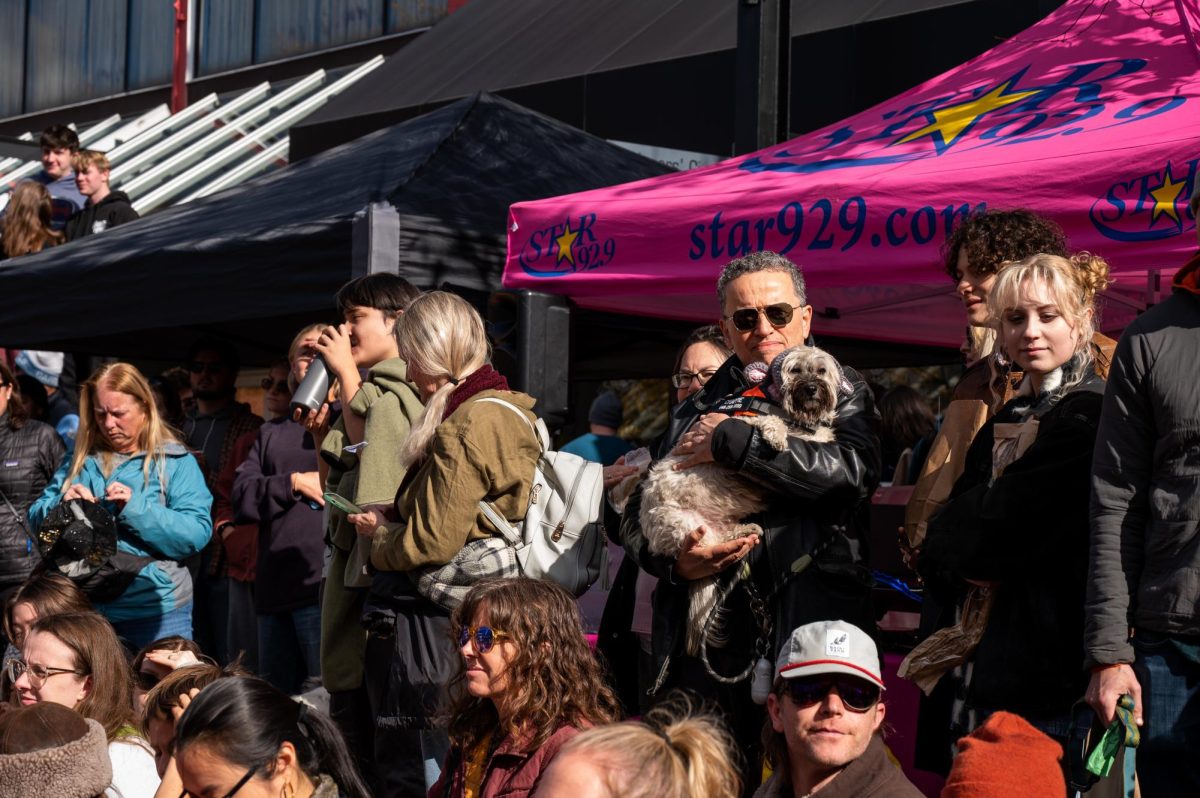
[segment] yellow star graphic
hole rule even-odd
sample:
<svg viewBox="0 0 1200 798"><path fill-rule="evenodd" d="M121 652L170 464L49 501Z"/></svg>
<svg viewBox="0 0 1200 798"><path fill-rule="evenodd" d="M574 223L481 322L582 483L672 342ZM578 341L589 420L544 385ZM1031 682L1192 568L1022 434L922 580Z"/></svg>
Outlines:
<svg viewBox="0 0 1200 798"><path fill-rule="evenodd" d="M558 248L556 264L566 259L574 266L574 261L572 249L574 243L579 234L572 231L568 220L565 232L555 239Z"/></svg>
<svg viewBox="0 0 1200 798"><path fill-rule="evenodd" d="M1038 92L1036 90L1015 92L1011 94L1005 93L1014 81L1010 80L975 99L956 105L932 111L934 122L899 139L896 143L907 143L927 135L938 136L934 140L939 152L950 146L981 116L987 113L1018 102Z"/></svg>
<svg viewBox="0 0 1200 798"><path fill-rule="evenodd" d="M1160 186L1150 192L1155 201L1152 211L1152 219L1151 224L1155 223L1161 215L1165 214L1171 217L1177 224L1181 221L1176 208L1177 201L1184 188L1186 181L1174 182L1169 165L1168 165L1163 182Z"/></svg>

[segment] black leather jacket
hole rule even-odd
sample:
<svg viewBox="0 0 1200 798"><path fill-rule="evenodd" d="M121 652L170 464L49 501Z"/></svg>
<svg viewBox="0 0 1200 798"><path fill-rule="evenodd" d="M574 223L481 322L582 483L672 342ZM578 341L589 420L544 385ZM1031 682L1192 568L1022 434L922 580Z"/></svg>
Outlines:
<svg viewBox="0 0 1200 798"><path fill-rule="evenodd" d="M869 388L855 371L844 369L849 389L840 393L834 425L836 442L820 443L792 439L788 450L777 452L762 441L760 431L746 424L721 424L712 436L713 460L768 488L772 497L766 510L750 518L764 529L764 540L748 557L754 585L769 600L773 628L770 657L773 662L780 640L798 626L816 620L843 619L873 630L873 619L869 607L869 579L864 567L868 501L879 480L880 463L877 414ZM641 489L631 496L622 519L621 536L627 555L635 558L644 569L660 578L654 597L652 644L659 685L665 680L671 657L682 650L688 603L688 583L673 574L674 558L650 554L640 526ZM675 408L656 458L664 457L693 423L720 399L748 387L736 356L730 358L698 393ZM747 648L745 662L753 656L757 624L734 621L726 624L734 633L726 649ZM823 547L813 566L793 577L792 564L819 546ZM734 569L727 569L722 578L731 580ZM731 602L729 612L739 613L739 605Z"/></svg>
<svg viewBox="0 0 1200 798"><path fill-rule="evenodd" d="M0 590L21 583L39 560L36 550L32 550L25 528L28 524L27 515L30 506L40 495L61 463L65 450L61 439L51 426L34 420L27 420L20 429L11 429L8 413L0 414L0 490L12 505L12 510L0 497Z"/></svg>

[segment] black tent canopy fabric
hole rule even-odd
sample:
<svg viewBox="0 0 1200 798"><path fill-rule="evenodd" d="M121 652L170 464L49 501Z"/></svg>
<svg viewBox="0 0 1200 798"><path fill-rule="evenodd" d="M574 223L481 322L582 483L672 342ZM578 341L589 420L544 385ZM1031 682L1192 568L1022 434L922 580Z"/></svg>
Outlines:
<svg viewBox="0 0 1200 798"><path fill-rule="evenodd" d="M351 276L352 225L368 204L386 199L400 214L400 272L422 288L450 284L478 292L499 289L508 206L515 202L612 185L666 173L671 169L497 97L483 93L372 134L243 185L41 253L0 263L0 345L165 359L178 358L197 335L210 332L238 342L248 362L265 362L279 354L302 324L331 318L333 292Z"/></svg>
<svg viewBox="0 0 1200 798"><path fill-rule="evenodd" d="M310 154L356 130L360 133L481 90L497 92L590 130L596 116L579 107L618 112L628 106L606 100L614 92L640 109L625 122L641 117L645 125L660 114L645 91L673 109L681 97L687 105L713 105L715 114L726 114L732 98L722 91L732 79L732 54L737 42L737 2L729 0L525 0L517 4L500 0L473 0L391 57L373 78L353 86L296 126L291 138L300 153ZM973 2L967 0L791 0L791 35L802 37ZM726 153L728 142L696 133L680 142L656 141L652 143L695 148L714 153ZM648 142L653 139L604 131L606 137Z"/></svg>

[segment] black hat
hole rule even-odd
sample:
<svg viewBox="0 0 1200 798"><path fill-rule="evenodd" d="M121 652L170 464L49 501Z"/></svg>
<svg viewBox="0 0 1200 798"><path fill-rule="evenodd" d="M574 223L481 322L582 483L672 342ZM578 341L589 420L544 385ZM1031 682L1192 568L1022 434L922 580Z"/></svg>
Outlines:
<svg viewBox="0 0 1200 798"><path fill-rule="evenodd" d="M606 391L598 396L591 405L588 418L589 423L615 428L621 427L623 415L621 400L614 391Z"/></svg>
<svg viewBox="0 0 1200 798"><path fill-rule="evenodd" d="M64 574L75 579L93 574L116 552L117 526L113 515L97 503L80 499L73 499L61 503L49 512L37 534L37 547L44 561Z"/></svg>

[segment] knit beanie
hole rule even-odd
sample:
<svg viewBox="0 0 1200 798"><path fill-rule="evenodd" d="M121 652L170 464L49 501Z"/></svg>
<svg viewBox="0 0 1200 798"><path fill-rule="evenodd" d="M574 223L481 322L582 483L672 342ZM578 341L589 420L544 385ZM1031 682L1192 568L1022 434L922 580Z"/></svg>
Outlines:
<svg viewBox="0 0 1200 798"><path fill-rule="evenodd" d="M590 423L608 427L617 428L621 426L623 415L622 407L620 399L614 391L607 391L598 395L591 405L588 419Z"/></svg>
<svg viewBox="0 0 1200 798"><path fill-rule="evenodd" d="M958 751L940 798L1011 798L1015 796L1058 796L1066 794L1066 784L1061 765L1063 751L1060 745L1019 716L1006 712L996 712L980 727L958 742Z"/></svg>
<svg viewBox="0 0 1200 798"><path fill-rule="evenodd" d="M60 352L22 350L15 359L15 365L19 370L32 377L45 386L57 388L64 365L64 354Z"/></svg>
<svg viewBox="0 0 1200 798"><path fill-rule="evenodd" d="M40 702L31 706L10 710L0 717L0 797L9 798L94 798L103 794L113 779L105 729L98 722L83 718L72 710L51 702Z"/></svg>

